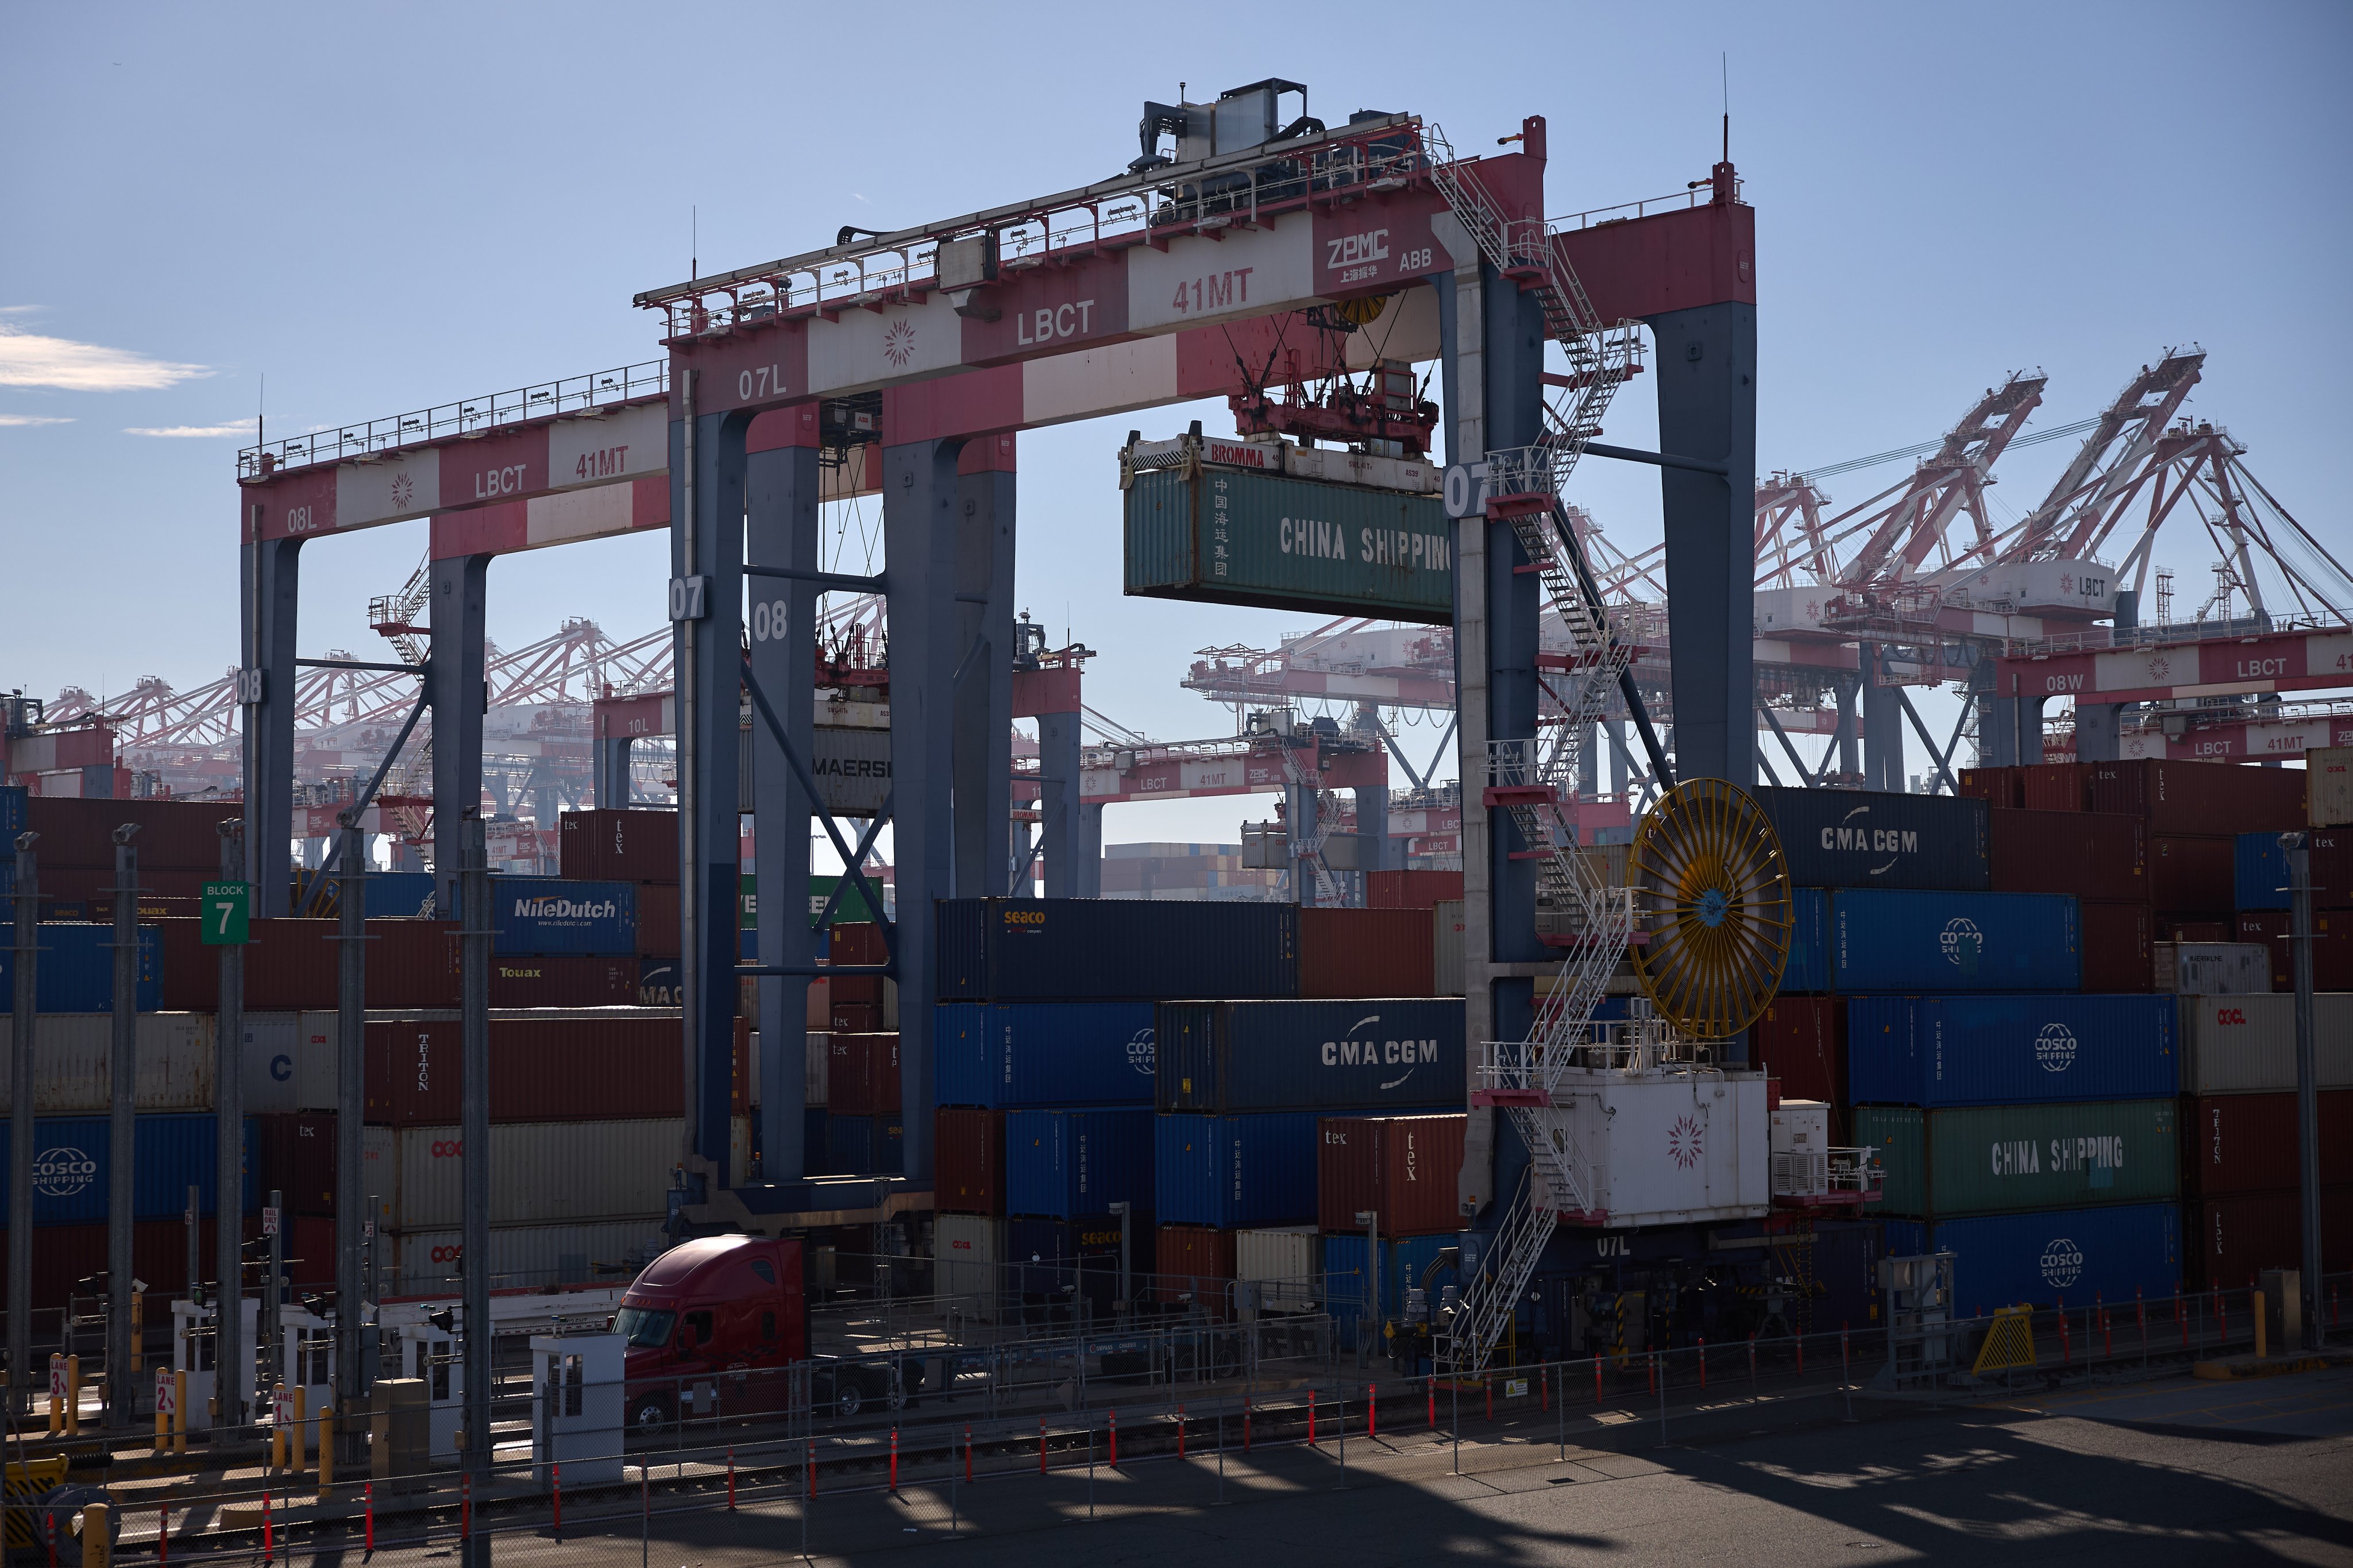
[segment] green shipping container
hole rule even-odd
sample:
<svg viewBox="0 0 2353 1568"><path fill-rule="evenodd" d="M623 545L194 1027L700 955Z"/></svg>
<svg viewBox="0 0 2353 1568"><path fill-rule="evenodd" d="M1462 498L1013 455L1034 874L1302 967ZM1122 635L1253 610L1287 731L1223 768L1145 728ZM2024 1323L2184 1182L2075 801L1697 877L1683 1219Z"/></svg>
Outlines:
<svg viewBox="0 0 2353 1568"><path fill-rule="evenodd" d="M2161 1100L1958 1108L1925 1111L1917 1107L1859 1106L1853 1110L1853 1142L1876 1147L1886 1174L1884 1200L1873 1213L1929 1218L2170 1200L2179 1193L2179 1151L2176 1101Z"/></svg>
<svg viewBox="0 0 2353 1568"><path fill-rule="evenodd" d="M1126 594L1337 615L1364 615L1436 625L1451 624L1453 535L1440 497L1224 468L1204 467L1190 475L1179 468L1136 473L1124 500Z"/></svg>
<svg viewBox="0 0 2353 1568"><path fill-rule="evenodd" d="M745 931L757 929L757 880L754 873L740 873L738 896L739 925ZM845 890L836 908L835 923L871 921L876 918L854 886ZM837 883L842 880L839 876L811 876L809 879L809 917L812 927ZM870 873L870 885L875 874Z"/></svg>

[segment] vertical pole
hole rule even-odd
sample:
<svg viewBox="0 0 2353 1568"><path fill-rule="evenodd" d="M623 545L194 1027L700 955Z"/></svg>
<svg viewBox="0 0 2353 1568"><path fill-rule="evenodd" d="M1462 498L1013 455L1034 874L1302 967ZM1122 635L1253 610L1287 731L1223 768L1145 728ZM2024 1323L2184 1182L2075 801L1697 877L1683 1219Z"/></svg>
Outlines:
<svg viewBox="0 0 2353 1568"><path fill-rule="evenodd" d="M461 1077L462 1274L465 1467L469 1478L489 1479L491 1459L491 1398L494 1342L490 1312L490 1157L488 998L491 911L484 827L478 807L467 811L462 826L461 973ZM487 1557L469 1537L470 1568L478 1568Z"/></svg>
<svg viewBox="0 0 2353 1568"><path fill-rule="evenodd" d="M259 1316L262 1360L266 1372L266 1388L280 1392L286 1380L282 1321L285 1231L286 1218L280 1189L271 1189L268 1206L275 1216L275 1227L267 1241L267 1272ZM281 1443L285 1433L281 1424L274 1428Z"/></svg>
<svg viewBox="0 0 2353 1568"><path fill-rule="evenodd" d="M227 1136L228 1131L244 1126L242 1072L244 1022L244 947L219 946L219 989L216 1047L216 1226L214 1313L215 1429L227 1435L245 1420L244 1400L253 1362L252 1346L242 1344L244 1165L241 1136ZM221 879L243 880L246 868L242 819L231 818L219 823Z"/></svg>
<svg viewBox="0 0 2353 1568"><path fill-rule="evenodd" d="M9 1411L20 1422L31 1415L34 1382L30 1340L31 1255L33 1241L33 1172L36 1141L34 1078L37 955L37 835L27 830L15 837L14 958L10 1129L6 1332Z"/></svg>
<svg viewBox="0 0 2353 1568"><path fill-rule="evenodd" d="M136 1389L131 1368L133 1356L132 1290L133 1270L132 1226L135 1205L125 1199L135 1191L136 1037L139 965L138 895L138 851L132 842L138 826L127 824L113 830L115 849L110 1176L111 1201L108 1218L109 1297L106 1358L105 1423L111 1428L127 1427L135 1417Z"/></svg>
<svg viewBox="0 0 2353 1568"><path fill-rule="evenodd" d="M355 1409L364 1384L361 1363L363 1206L362 1139L358 1134L364 1119L365 916L368 868L365 837L354 811L342 813L338 895L339 931L338 1026L336 1037L338 1110L334 1184L336 1214L334 1273L336 1307L334 1400L344 1410Z"/></svg>
<svg viewBox="0 0 2353 1568"><path fill-rule="evenodd" d="M2317 1350L2323 1344L2319 1308L2322 1264L2321 1198L2318 1173L2318 1129L2314 1000L2312 889L2309 859L2309 834L2284 834L2281 841L2287 853L2291 888L2291 937L2293 944L2300 1193L2302 1210L2300 1279L2305 1348Z"/></svg>

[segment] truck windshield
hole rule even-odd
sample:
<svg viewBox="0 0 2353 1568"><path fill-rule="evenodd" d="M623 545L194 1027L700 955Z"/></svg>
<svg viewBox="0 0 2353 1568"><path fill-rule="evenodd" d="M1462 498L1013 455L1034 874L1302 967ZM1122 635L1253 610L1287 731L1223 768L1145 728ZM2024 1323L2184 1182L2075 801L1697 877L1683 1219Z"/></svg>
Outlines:
<svg viewBox="0 0 2353 1568"><path fill-rule="evenodd" d="M658 1348L669 1343L677 1315L671 1310L624 1306L617 1311L615 1327L629 1346Z"/></svg>

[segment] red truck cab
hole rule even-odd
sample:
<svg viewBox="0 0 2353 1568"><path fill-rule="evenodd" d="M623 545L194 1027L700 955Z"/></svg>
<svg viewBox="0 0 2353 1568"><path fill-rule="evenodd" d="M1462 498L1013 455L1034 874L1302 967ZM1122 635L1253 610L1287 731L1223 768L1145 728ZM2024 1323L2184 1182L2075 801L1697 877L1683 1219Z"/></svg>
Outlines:
<svg viewBox="0 0 2353 1568"><path fill-rule="evenodd" d="M688 1240L658 1256L635 1279L623 1298L614 1327L624 1338L629 1420L639 1428L658 1428L677 1416L681 1403L692 1407L703 1387L724 1405L739 1407L781 1407L787 1398L786 1367L808 1357L801 1241L726 1235Z"/></svg>

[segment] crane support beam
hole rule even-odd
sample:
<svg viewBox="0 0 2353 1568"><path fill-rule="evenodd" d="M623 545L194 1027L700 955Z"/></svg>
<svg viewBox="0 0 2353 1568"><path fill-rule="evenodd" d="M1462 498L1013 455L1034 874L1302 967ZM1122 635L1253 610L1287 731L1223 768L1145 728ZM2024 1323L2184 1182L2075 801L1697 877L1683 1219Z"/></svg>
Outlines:
<svg viewBox="0 0 2353 1568"><path fill-rule="evenodd" d="M2189 702L2210 697L2353 688L2353 632L2341 627L2280 631L2263 635L2171 641L2149 640L2121 647L2016 643L1996 660L1998 692L2002 698L2068 698L2102 703Z"/></svg>

